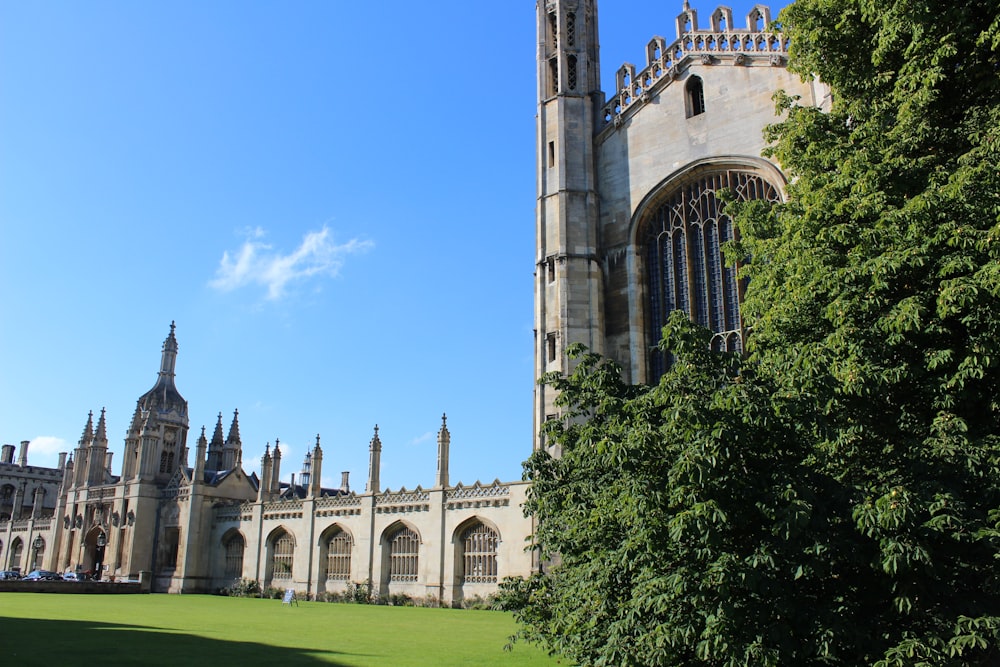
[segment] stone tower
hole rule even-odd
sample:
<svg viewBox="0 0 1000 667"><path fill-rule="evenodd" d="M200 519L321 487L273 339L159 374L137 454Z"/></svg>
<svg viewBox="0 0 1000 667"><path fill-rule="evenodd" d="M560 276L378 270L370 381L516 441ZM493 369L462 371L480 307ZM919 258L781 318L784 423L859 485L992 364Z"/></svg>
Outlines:
<svg viewBox="0 0 1000 667"><path fill-rule="evenodd" d="M603 352L603 279L599 260L598 217L599 205L595 179L593 146L597 113L604 99L600 87L596 0L544 0L537 3L538 68L536 248L535 377L552 370L566 370L565 346L580 341L596 352ZM536 386L534 419L535 433L546 418L555 414L554 394L549 387Z"/></svg>
<svg viewBox="0 0 1000 667"><path fill-rule="evenodd" d="M572 371L565 347L577 342L618 362L630 382L655 382L669 363L655 349L669 312L679 309L714 333L713 348L740 352L745 334L740 311L744 288L735 265L726 265L720 249L739 236L718 193L726 189L738 200L783 200L786 178L778 165L763 157L763 128L777 121L772 95L779 89L798 97L801 105L828 106L828 89L818 81L805 81L787 71L788 39L769 30L770 9L756 4L738 27L728 6L715 9L705 26L699 25L697 12L686 1L672 20L677 36L671 41L657 35L635 49L646 57L642 68L626 62L615 73L615 92L608 98L600 91L596 0L541 0L537 3L538 67L535 341L536 377L548 371ZM557 415L552 388L536 386L534 414L535 431L547 417ZM657 24L657 16L643 15L643 20Z"/></svg>

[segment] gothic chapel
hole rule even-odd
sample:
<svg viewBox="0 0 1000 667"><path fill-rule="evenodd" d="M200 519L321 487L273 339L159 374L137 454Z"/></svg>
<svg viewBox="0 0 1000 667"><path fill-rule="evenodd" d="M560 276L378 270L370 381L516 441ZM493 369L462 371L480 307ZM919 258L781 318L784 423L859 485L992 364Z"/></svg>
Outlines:
<svg viewBox="0 0 1000 667"><path fill-rule="evenodd" d="M827 88L817 81L804 81L786 70L788 40L768 30L770 9L758 4L738 24L728 7L718 7L703 26L687 1L675 19L676 38L650 37L641 68L627 62L616 70L616 88L609 96L600 90L597 0L538 0L537 178L535 296L535 376L570 369L563 350L575 341L616 360L632 382L655 382L665 363L653 350L668 313L679 309L714 332L718 349L741 350L745 334L740 313L743 287L733 266L725 265L719 247L738 234L716 195L724 187L741 199L783 200L786 180L779 166L763 157L762 128L775 121L772 94L779 89L821 108L829 103ZM54 469L28 465L26 440L15 463L13 445L4 445L0 459L0 569L92 570L113 578L144 578L155 592L210 592L244 578L311 596L346 590L351 583L369 583L375 594L433 598L448 606L493 593L503 576L527 576L534 566L530 548L531 521L521 512L528 485L521 481L451 485L448 470L451 435L443 416L438 434L438 473L431 488L379 489L382 444L376 426L370 442L368 479L363 492L351 491L347 472L336 489L321 487L323 452L318 435L298 474L282 477L280 448L268 448L257 471L246 472L237 412L226 433L220 413L210 438L203 426L191 449L189 408L175 383L179 346L171 323L154 387L139 397L125 436L120 474L113 474L106 413L88 416L77 448ZM535 389L533 426L558 414L551 387ZM528 456L530 445L511 443L512 455Z"/></svg>

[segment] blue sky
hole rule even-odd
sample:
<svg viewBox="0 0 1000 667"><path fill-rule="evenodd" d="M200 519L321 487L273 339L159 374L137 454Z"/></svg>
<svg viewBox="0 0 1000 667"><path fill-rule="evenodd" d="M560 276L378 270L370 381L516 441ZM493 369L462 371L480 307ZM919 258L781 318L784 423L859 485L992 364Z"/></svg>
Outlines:
<svg viewBox="0 0 1000 667"><path fill-rule="evenodd" d="M211 432L220 411L226 428L238 407L246 468L254 471L266 444L281 439L285 481L320 434L324 451L324 484L337 486L343 469L351 472L352 489L363 491L373 425L381 426L383 487L433 485L441 414L446 411L452 439L451 482L518 480L531 443L534 217L535 11L533 2L356 3L342 0L275 2L7 2L0 10L0 442L32 441L28 463L54 466L58 452L73 450L90 411L106 410L117 475L124 436L137 398L153 385L170 322L177 321L177 386L189 403L192 447L202 424ZM605 2L599 9L603 88L611 94L615 69L626 60L642 65L645 42L656 33L672 39L681 2ZM704 23L716 6L693 3ZM751 3L732 3L735 17L745 16Z"/></svg>

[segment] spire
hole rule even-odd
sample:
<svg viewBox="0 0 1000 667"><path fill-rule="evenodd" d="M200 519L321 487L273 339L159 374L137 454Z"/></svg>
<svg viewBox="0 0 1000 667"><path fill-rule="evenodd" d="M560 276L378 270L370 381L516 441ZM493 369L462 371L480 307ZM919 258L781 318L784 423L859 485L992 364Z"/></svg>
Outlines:
<svg viewBox="0 0 1000 667"><path fill-rule="evenodd" d="M280 476L281 452L279 448L280 442L278 438L276 438L272 465L271 491L276 497L280 492Z"/></svg>
<svg viewBox="0 0 1000 667"><path fill-rule="evenodd" d="M175 322L171 321L170 331L163 344L162 351L160 373L161 376L168 376L173 378L175 370L176 359L179 347L175 335Z"/></svg>
<svg viewBox="0 0 1000 667"><path fill-rule="evenodd" d="M370 455L368 481L365 492L373 494L379 492L380 476L380 458L382 447L379 435L379 428L377 423L374 428L374 434L370 442Z"/></svg>
<svg viewBox="0 0 1000 667"><path fill-rule="evenodd" d="M224 443L222 465L224 469L229 470L236 467L240 458L239 452L242 446L239 428L238 415L238 410L234 410L234 416L229 430L229 434Z"/></svg>
<svg viewBox="0 0 1000 667"><path fill-rule="evenodd" d="M148 410L155 409L158 421L166 420L181 424L186 430L187 426L187 403L179 393L175 385L175 370L178 351L178 346L175 334L175 324L171 322L170 331L162 346L161 364L155 386L138 399L138 404L141 409Z"/></svg>
<svg viewBox="0 0 1000 667"><path fill-rule="evenodd" d="M196 444L196 451L193 483L198 484L204 483L204 473L206 461L207 444L206 431L205 426L202 426L201 433Z"/></svg>
<svg viewBox="0 0 1000 667"><path fill-rule="evenodd" d="M107 443L106 423L105 416L105 408L102 407L94 437L94 442L100 442Z"/></svg>
<svg viewBox="0 0 1000 667"><path fill-rule="evenodd" d="M226 444L233 443L237 445L241 445L241 442L238 419L238 409L235 408L232 423L229 430L229 434L226 440ZM220 418L221 420L221 413Z"/></svg>
<svg viewBox="0 0 1000 667"><path fill-rule="evenodd" d="M218 415L212 439L208 447L208 452L206 462L206 469L216 471L223 469L222 460L222 452L224 445L222 419L221 411Z"/></svg>
<svg viewBox="0 0 1000 667"><path fill-rule="evenodd" d="M447 427L447 419L446 414L442 414L442 425L437 435L438 449L437 474L436 487L446 487L449 483L449 467L450 433Z"/></svg>
<svg viewBox="0 0 1000 667"><path fill-rule="evenodd" d="M80 440L78 444L81 446L87 446L94 441L93 411L89 411L87 420Z"/></svg>
<svg viewBox="0 0 1000 667"><path fill-rule="evenodd" d="M309 487L308 492L311 497L319 497L321 494L321 481L323 453L320 444L320 434L316 435L316 443L312 451L310 465Z"/></svg>

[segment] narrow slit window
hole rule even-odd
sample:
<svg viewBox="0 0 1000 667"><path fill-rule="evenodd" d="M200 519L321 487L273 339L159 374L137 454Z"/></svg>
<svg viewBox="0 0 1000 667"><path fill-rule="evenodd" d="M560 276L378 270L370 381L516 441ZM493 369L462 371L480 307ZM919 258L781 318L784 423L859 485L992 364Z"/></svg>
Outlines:
<svg viewBox="0 0 1000 667"><path fill-rule="evenodd" d="M685 97L686 115L688 118L705 113L704 87L701 77L691 76L685 86Z"/></svg>
<svg viewBox="0 0 1000 667"><path fill-rule="evenodd" d="M547 281L551 283L555 281L555 259L551 257L547 259L546 264Z"/></svg>
<svg viewBox="0 0 1000 667"><path fill-rule="evenodd" d="M548 167L551 168L555 166L555 150L554 141L550 141L548 144Z"/></svg>
<svg viewBox="0 0 1000 667"><path fill-rule="evenodd" d="M550 363L556 360L556 333L550 333L546 335L547 354L547 358Z"/></svg>

